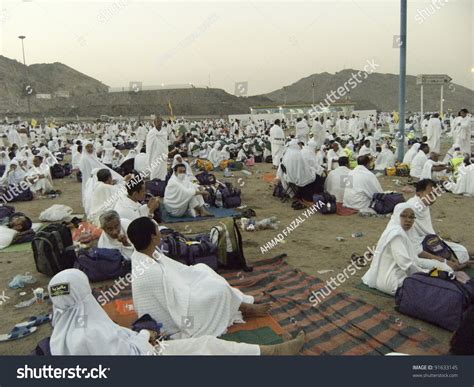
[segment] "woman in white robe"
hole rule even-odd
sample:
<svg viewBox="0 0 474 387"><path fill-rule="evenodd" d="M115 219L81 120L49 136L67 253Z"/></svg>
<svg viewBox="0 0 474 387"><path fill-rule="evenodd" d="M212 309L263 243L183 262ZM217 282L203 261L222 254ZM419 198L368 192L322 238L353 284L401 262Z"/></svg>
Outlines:
<svg viewBox="0 0 474 387"><path fill-rule="evenodd" d="M212 163L214 168L219 168L220 162L222 161L221 156L222 155L220 151L221 146L220 142L216 142L213 147L210 151L208 156L208 160Z"/></svg>
<svg viewBox="0 0 474 387"><path fill-rule="evenodd" d="M15 157L10 163L8 168L6 169L2 178L2 184L9 186L16 186L20 184L25 179L26 175L26 171L22 169L19 162Z"/></svg>
<svg viewBox="0 0 474 387"><path fill-rule="evenodd" d="M113 180L120 182L124 179L117 173L103 164L97 157L92 143L88 141L85 141L81 159L79 164L79 168L81 172L82 176L82 202L84 208L88 207L88 200L90 199L90 195L88 199L86 187L89 180L92 176L92 171L95 169L99 170L102 169L109 169L111 172ZM89 194L92 195L93 184L89 189Z"/></svg>
<svg viewBox="0 0 474 387"><path fill-rule="evenodd" d="M163 201L165 208L170 215L174 217L181 217L187 214L192 217L201 216L208 216L212 215L204 208L204 200L202 196L207 195L207 191L201 191L200 186L190 181L186 174L186 168L178 163L174 168L174 172L165 189L164 201Z"/></svg>
<svg viewBox="0 0 474 387"><path fill-rule="evenodd" d="M417 248L413 245L409 235L413 232L412 228L416 217L414 207L407 203L401 203L395 207L394 212L389 223L379 239L371 265L366 274L362 277L362 281L368 286L390 295L394 296L397 290L402 284L405 278L410 275L419 272L429 272L432 268L437 268L444 271L453 272L449 266L442 262L435 260L419 258Z"/></svg>
<svg viewBox="0 0 474 387"><path fill-rule="evenodd" d="M239 356L248 355L252 356L265 355L293 355L298 353L304 341L304 335L299 336L290 342L268 346L234 342L223 340L210 336L177 340L159 340L155 331L143 330L136 332L114 323L94 297L86 275L78 269L66 269L55 275L49 283L48 289L53 305L53 316L52 321L53 331L50 341L50 348L52 356L151 356L155 355L172 356L197 355L230 355Z"/></svg>
<svg viewBox="0 0 474 387"><path fill-rule="evenodd" d="M303 187L314 182L316 178L316 172L310 168L310 167L303 157L302 152L297 139L292 139L288 144L277 172L277 176L281 181L283 186L286 190L288 183L294 184L298 187ZM285 172L283 169L282 164L284 166Z"/></svg>
<svg viewBox="0 0 474 387"><path fill-rule="evenodd" d="M314 174L322 175L324 171L316 155L317 141L313 138L308 141L307 145L305 145L301 151L304 160L311 169L314 170Z"/></svg>
<svg viewBox="0 0 474 387"><path fill-rule="evenodd" d="M418 152L421 144L419 143L414 143L407 152L404 156L403 163L408 165L410 166L412 162L413 159Z"/></svg>
<svg viewBox="0 0 474 387"><path fill-rule="evenodd" d="M176 165L181 164L185 165L186 169L186 174L187 178L191 181L193 181L195 178L194 174L188 162L184 160L180 154L176 154L173 159L172 166L173 169Z"/></svg>
<svg viewBox="0 0 474 387"><path fill-rule="evenodd" d="M220 157L221 161L225 161L230 160L230 156L229 147L228 145L225 145L221 151L220 153Z"/></svg>

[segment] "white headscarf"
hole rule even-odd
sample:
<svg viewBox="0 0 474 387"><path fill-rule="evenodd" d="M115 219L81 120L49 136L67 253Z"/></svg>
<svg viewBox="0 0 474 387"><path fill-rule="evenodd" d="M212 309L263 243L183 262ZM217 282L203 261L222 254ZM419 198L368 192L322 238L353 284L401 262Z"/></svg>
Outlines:
<svg viewBox="0 0 474 387"><path fill-rule="evenodd" d="M413 159L416 155L417 154L421 144L420 143L416 143L412 145L412 146L407 152L404 157L403 162L404 163L410 165Z"/></svg>
<svg viewBox="0 0 474 387"><path fill-rule="evenodd" d="M54 329L50 341L50 347L52 355L139 355L154 354L154 349L148 342L148 333L144 332L137 333L114 323L94 298L87 277L82 271L75 269L66 269L55 275L51 280L48 287L53 307L53 315L52 324Z"/></svg>
<svg viewBox="0 0 474 387"><path fill-rule="evenodd" d="M297 139L292 139L288 144L281 163L285 166L286 172L284 175L286 182L295 184L296 186L303 187L313 182L316 177L314 172L305 161L301 152L301 148L299 147Z"/></svg>

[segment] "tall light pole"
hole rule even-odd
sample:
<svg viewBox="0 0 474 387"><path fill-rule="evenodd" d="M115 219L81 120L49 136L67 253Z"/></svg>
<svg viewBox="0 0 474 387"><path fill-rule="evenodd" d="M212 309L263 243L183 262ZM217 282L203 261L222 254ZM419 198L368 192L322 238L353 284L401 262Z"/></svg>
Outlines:
<svg viewBox="0 0 474 387"><path fill-rule="evenodd" d="M24 39L27 37L23 35L21 35L17 37L21 40L22 45L23 63L25 67L25 76L27 83L28 81L28 76L25 58L24 41ZM25 90L28 94L27 93L28 112L31 116L30 96L31 91L31 85L29 85L25 86L30 89L26 90L25 88Z"/></svg>
<svg viewBox="0 0 474 387"><path fill-rule="evenodd" d="M400 64L399 87L399 124L398 159L401 163L404 157L404 146L405 124L406 80L406 60L407 38L407 0L401 0L400 3Z"/></svg>

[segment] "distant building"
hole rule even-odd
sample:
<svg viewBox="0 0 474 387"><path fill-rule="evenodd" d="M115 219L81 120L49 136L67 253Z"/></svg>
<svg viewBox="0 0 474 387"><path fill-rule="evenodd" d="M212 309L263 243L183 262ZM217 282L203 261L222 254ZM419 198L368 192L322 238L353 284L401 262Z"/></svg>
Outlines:
<svg viewBox="0 0 474 387"><path fill-rule="evenodd" d="M68 98L70 97L70 93L67 91L63 90L59 90L55 92L54 93L54 97L57 98Z"/></svg>
<svg viewBox="0 0 474 387"><path fill-rule="evenodd" d="M307 116L319 115L337 117L335 116L343 115L348 116L354 110L355 104L353 101L343 102L335 103L324 108L320 111L317 111L319 104L312 105L310 104L285 105L273 106L262 106L250 107L250 111L253 118L259 119L259 116L277 115L279 115L287 120L292 121L299 117Z"/></svg>
<svg viewBox="0 0 474 387"><path fill-rule="evenodd" d="M36 98L39 99L51 99L52 97L52 95L50 94L42 94L38 93L37 95L36 93Z"/></svg>

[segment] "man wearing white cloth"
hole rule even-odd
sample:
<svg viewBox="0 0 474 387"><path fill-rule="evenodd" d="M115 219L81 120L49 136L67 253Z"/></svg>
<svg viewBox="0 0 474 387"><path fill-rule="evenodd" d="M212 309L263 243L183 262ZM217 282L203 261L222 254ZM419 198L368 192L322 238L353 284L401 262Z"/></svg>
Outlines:
<svg viewBox="0 0 474 387"><path fill-rule="evenodd" d="M344 194L343 203L345 207L367 212L375 212L369 207L374 194L384 192L377 178L368 168L370 161L370 157L366 155L364 156L359 156L357 160L358 166L353 170L349 172L346 187Z"/></svg>
<svg viewBox="0 0 474 387"><path fill-rule="evenodd" d="M307 123L305 119L300 118L302 117L297 117L297 122L295 126L295 137L299 140L297 141L301 142L306 145L308 141L309 128Z"/></svg>
<svg viewBox="0 0 474 387"><path fill-rule="evenodd" d="M51 279L48 288L53 306L52 324L53 330L50 341L50 348L52 356L146 356L161 355L165 356L206 355L233 355L240 356L244 355L257 356L297 355L304 343L304 333L300 333L296 338L285 343L274 345L259 345L226 341L210 336L177 340L158 340L158 331L143 329L137 332L114 323L93 296L87 276L81 271L77 269L66 269L57 274ZM85 317L87 317L87 324L81 324Z"/></svg>
<svg viewBox="0 0 474 387"><path fill-rule="evenodd" d="M432 180L428 179L423 179L418 182L416 186L416 195L406 202L410 204L415 208L416 222L415 220L413 242L416 246L420 246L427 235L436 234L432 224L431 218L430 207L436 200L438 195L434 189L436 187L436 183ZM454 252L456 255L460 264L466 263L470 258L467 249L463 246L457 243L445 241Z"/></svg>
<svg viewBox="0 0 474 387"><path fill-rule="evenodd" d="M313 136L313 139L316 143L316 149L320 149L324 143L326 138L326 131L324 127L319 120L319 116L314 119L313 127L312 125L311 131Z"/></svg>
<svg viewBox="0 0 474 387"><path fill-rule="evenodd" d="M118 249L126 260L131 260L132 255L135 250L128 238L126 232L130 223L132 222L126 219L120 219L119 214L115 211L111 210L103 213L100 217L100 226L103 231L98 241L98 248Z"/></svg>
<svg viewBox="0 0 474 387"><path fill-rule="evenodd" d="M285 142L285 135L283 130L280 126L280 121L278 118L274 123L274 124L270 130L270 137L272 156L272 161L274 168L277 168L280 163L281 159L283 155Z"/></svg>
<svg viewBox="0 0 474 387"><path fill-rule="evenodd" d="M37 193L41 195L53 190L53 184L51 175L50 168L47 163L43 162L43 157L36 155L33 160L33 167L28 171L27 175L27 179L31 184L30 188L33 193Z"/></svg>
<svg viewBox="0 0 474 387"><path fill-rule="evenodd" d="M174 339L178 339L208 335L217 337L225 333L229 327L236 323L243 323L245 317L268 315L271 304L254 305L254 298L229 285L226 280L204 264L187 266L169 258L159 251L161 239L160 233L157 223L146 217L134 220L128 227L127 233L136 250L132 257L132 276L143 266L149 267L141 275L137 275L132 283L132 291L134 306L138 315L148 314L157 321L163 324L163 329Z"/></svg>
<svg viewBox="0 0 474 387"><path fill-rule="evenodd" d="M167 185L165 190L164 201L165 208L170 215L174 217L181 217L187 214L193 217L200 216L213 216L205 209L203 196L207 196L209 193L203 190L200 190L198 185L194 184L187 176L186 171L186 166L183 164L177 164L173 168L174 172Z"/></svg>
<svg viewBox="0 0 474 387"><path fill-rule="evenodd" d="M427 154L428 154L430 150L429 146L425 143L424 143L420 145L418 152L413 159L410 165L410 176L419 179L421 178L423 170L425 164L428 160Z"/></svg>
<svg viewBox="0 0 474 387"><path fill-rule="evenodd" d="M468 109L460 109L459 116L454 119L452 132L453 134L453 139L454 143L459 144L462 152L466 154L471 155L471 146L472 124L472 118L469 114Z"/></svg>
<svg viewBox="0 0 474 387"><path fill-rule="evenodd" d="M441 152L440 151L440 147L441 131L442 131L441 124L438 113L435 113L430 119L428 123L427 136L427 142L431 150L437 153Z"/></svg>
<svg viewBox="0 0 474 387"><path fill-rule="evenodd" d="M166 179L167 169L168 147L168 134L166 129L162 127L163 122L161 117L158 117L155 121L155 126L151 128L146 137L146 152L148 167L151 170L150 175L150 179L159 179L164 181Z"/></svg>
<svg viewBox="0 0 474 387"><path fill-rule="evenodd" d="M344 194L345 189L349 181L348 176L351 171L348 167L349 163L349 158L345 156L341 156L338 161L339 166L335 169L330 172L327 177L325 181L325 190L336 197L336 202L343 202Z"/></svg>

